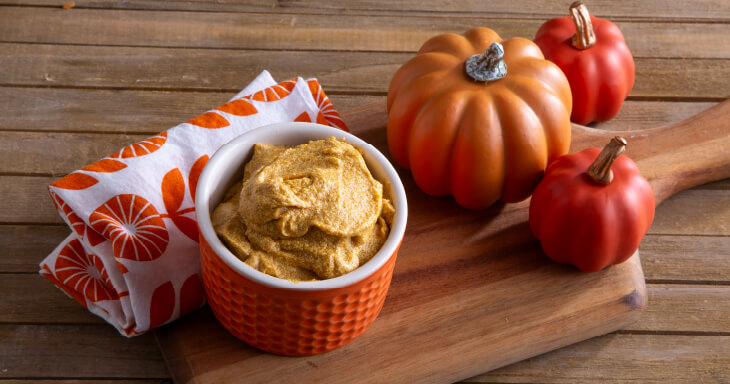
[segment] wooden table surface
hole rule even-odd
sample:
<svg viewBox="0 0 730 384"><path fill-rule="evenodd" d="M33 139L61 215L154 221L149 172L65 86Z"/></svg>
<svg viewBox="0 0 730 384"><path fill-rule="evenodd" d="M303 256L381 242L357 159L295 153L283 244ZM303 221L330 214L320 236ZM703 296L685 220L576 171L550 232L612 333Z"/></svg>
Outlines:
<svg viewBox="0 0 730 384"><path fill-rule="evenodd" d="M128 340L70 299L37 274L38 263L70 232L56 213L44 187L52 181L144 137L171 127L227 100L265 68L280 80L298 75L318 78L337 109L343 111L383 100L392 74L430 36L444 32L461 32L473 26L489 26L504 37L523 36L531 39L543 20L565 14L570 1L506 0L452 2L443 0L400 1L372 0L343 5L341 0L225 0L151 1L77 0L73 9L63 10L64 0L0 0L0 255L0 384L21 382L145 384L171 381L152 333ZM546 383L585 382L730 383L730 180L722 180L680 193L658 207L654 224L639 249L649 292L649 306L640 321L620 331L577 344L466 380L470 382ZM614 20L623 31L636 62L636 83L619 116L596 127L610 130L644 128L680 121L727 98L730 93L730 3L726 0L677 1L673 0L590 0L586 3L594 15Z"/></svg>

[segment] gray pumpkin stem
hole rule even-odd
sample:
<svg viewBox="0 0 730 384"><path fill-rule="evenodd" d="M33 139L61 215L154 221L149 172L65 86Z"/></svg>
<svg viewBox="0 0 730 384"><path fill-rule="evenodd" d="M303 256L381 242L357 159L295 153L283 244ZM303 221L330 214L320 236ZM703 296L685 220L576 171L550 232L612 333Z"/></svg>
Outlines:
<svg viewBox="0 0 730 384"><path fill-rule="evenodd" d="M476 81L487 82L499 80L505 76L507 72L506 64L503 59L504 55L504 50L502 45L498 42L494 42L482 53L473 55L466 61L465 68L468 75Z"/></svg>

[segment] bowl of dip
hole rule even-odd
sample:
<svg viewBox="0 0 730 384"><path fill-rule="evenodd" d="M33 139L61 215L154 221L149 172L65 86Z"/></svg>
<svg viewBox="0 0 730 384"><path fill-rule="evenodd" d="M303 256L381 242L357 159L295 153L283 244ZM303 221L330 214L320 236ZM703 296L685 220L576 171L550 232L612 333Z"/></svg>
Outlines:
<svg viewBox="0 0 730 384"><path fill-rule="evenodd" d="M404 235L407 218L407 203L404 188L394 167L375 147L344 131L319 124L294 122L270 125L247 132L221 147L206 164L197 184L195 204L199 233L203 282L209 304L218 321L233 335L252 346L273 353L296 356L309 355L330 351L352 341L371 325L382 309L390 283L398 249ZM320 191L333 186L340 186L329 194Z"/></svg>

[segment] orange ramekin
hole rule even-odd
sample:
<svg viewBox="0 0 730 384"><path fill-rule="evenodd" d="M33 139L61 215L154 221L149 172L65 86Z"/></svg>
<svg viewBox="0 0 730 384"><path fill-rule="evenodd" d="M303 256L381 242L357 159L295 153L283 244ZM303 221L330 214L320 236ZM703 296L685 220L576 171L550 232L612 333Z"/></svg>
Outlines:
<svg viewBox="0 0 730 384"><path fill-rule="evenodd" d="M201 258L203 282L211 309L218 320L232 334L250 345L269 352L286 355L310 355L329 351L342 346L361 334L372 324L382 308L390 283L399 245L404 235L407 218L407 204L404 188L396 171L387 159L373 146L348 133L331 127L309 123L281 123L255 129L242 135L220 148L206 165L197 184L195 206L200 236ZM222 199L225 192L241 176L244 165L251 158L254 144L294 145L331 137L342 138L364 150L364 158L374 177L389 190L396 211L388 239L372 259L354 271L340 277L320 281L296 283L264 274L246 265L228 250L215 234L210 217L212 211Z"/></svg>

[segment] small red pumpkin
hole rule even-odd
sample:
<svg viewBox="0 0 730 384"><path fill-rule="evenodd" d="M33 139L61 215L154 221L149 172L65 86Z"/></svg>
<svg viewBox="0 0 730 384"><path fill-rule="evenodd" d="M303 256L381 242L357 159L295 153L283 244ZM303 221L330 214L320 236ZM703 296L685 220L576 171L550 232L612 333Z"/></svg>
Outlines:
<svg viewBox="0 0 730 384"><path fill-rule="evenodd" d="M610 21L591 16L581 1L577 1L570 6L571 17L554 18L543 24L536 34L534 41L541 49L546 58L560 67L568 78L573 96L572 121L579 124L586 124L596 121L606 121L616 116L634 84L635 67L633 58L619 28Z"/></svg>
<svg viewBox="0 0 730 384"><path fill-rule="evenodd" d="M649 184L641 175L635 163L628 157L619 155L625 149L626 141L620 137L616 137L601 151L597 148L590 148L580 152L562 156L548 166L545 176L533 193L529 209L529 224L533 234L540 240L544 252L555 262L573 264L584 272L595 272L607 266L624 262L636 251L642 238L650 228L654 215L655 204L653 192Z"/></svg>

